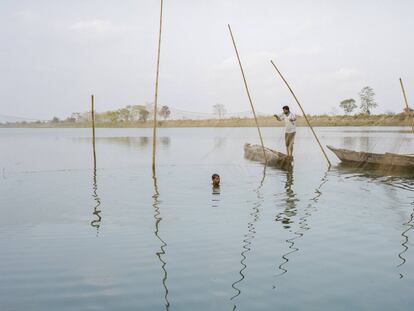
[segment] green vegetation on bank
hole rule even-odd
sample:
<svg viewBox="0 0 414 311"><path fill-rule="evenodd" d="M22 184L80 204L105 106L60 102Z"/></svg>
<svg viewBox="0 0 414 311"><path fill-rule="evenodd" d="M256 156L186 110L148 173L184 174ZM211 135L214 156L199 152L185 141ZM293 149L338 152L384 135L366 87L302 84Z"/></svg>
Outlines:
<svg viewBox="0 0 414 311"><path fill-rule="evenodd" d="M413 121L414 113L401 113L399 114L388 114L370 115L366 114L348 115L335 115L337 116L322 115L308 116L312 125L317 126L410 126ZM226 119L182 120L158 120L158 127L255 127L254 118L224 118ZM37 121L35 122L21 122L0 124L0 127L5 127L14 128L18 127L31 128L82 128L91 126L91 120L82 120L78 121L68 120L59 121L55 120L44 122ZM153 120L136 120L108 121L96 120L96 127L117 128L147 128L153 126ZM284 126L284 122L279 122L273 117L258 117L260 126L265 127L280 127ZM304 118L298 115L297 126L307 126Z"/></svg>

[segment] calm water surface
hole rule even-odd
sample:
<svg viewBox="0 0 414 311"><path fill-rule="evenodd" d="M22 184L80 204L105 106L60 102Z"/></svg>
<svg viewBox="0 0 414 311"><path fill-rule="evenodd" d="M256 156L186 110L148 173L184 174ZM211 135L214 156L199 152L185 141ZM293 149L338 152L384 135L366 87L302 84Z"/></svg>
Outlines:
<svg viewBox="0 0 414 311"><path fill-rule="evenodd" d="M341 167L333 154L327 151L334 165L329 171L309 129L299 128L296 141L294 170L290 172L262 166L243 158L243 143L258 141L255 128L199 128L195 129L160 129L158 144L157 190L151 177L151 133L149 129L97 129L96 152L96 170L94 170L90 129L0 129L0 311L55 310L393 310L412 310L414 301L414 184L414 177L404 173L364 171ZM414 153L414 137L407 128L387 127L317 128L322 143L351 149L378 152ZM282 129L266 128L263 132L266 145L283 151ZM222 176L221 189L211 189L210 176L216 172Z"/></svg>

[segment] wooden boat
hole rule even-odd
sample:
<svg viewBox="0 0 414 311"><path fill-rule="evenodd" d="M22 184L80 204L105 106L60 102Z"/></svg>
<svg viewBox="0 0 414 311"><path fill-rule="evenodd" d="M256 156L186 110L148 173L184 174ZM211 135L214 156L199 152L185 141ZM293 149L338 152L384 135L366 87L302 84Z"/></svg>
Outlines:
<svg viewBox="0 0 414 311"><path fill-rule="evenodd" d="M265 152L267 163L267 165L272 166L287 168L292 166L292 162L293 158L289 157L285 154L265 147ZM264 158L263 149L261 145L254 145L247 143L244 146L244 154L245 158L250 160L257 161L264 163L266 162Z"/></svg>
<svg viewBox="0 0 414 311"><path fill-rule="evenodd" d="M328 145L327 148L329 148L341 161L351 163L356 163L360 165L364 165L367 164L371 165L388 166L393 166L397 167L414 169L414 156L408 155L403 155L391 153L380 154L378 153L360 152L344 149L335 148Z"/></svg>

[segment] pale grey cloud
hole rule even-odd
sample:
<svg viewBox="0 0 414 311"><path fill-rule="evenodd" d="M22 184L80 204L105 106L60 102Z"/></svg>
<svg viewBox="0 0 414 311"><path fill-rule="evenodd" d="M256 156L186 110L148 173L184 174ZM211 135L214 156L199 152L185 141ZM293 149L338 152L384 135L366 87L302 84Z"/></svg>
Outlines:
<svg viewBox="0 0 414 311"><path fill-rule="evenodd" d="M110 32L114 30L114 27L110 21L103 20L99 19L93 19L89 20L85 20L79 21L74 23L69 26L69 29L77 31L85 32L83 31L98 33L103 33Z"/></svg>
<svg viewBox="0 0 414 311"><path fill-rule="evenodd" d="M358 70L354 68L342 67L341 68L337 70L334 74L335 78L336 78L340 80L359 79L361 78L363 74Z"/></svg>

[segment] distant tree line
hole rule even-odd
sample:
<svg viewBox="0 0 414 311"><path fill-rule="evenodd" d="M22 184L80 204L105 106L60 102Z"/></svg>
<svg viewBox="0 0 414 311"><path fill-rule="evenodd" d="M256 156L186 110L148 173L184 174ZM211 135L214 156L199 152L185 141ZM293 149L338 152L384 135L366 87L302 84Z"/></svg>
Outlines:
<svg viewBox="0 0 414 311"><path fill-rule="evenodd" d="M152 119L154 110L153 104L149 104L145 105L129 105L125 107L115 110L102 112L95 112L95 121L98 122L116 123L121 122L131 122L138 121L145 122ZM79 112L73 112L71 116L63 120L58 119L60 118L55 117L49 122L53 123L66 122L74 123L78 123L87 122L91 121L91 112L85 112L81 113ZM171 111L168 106L164 105L157 112L158 116L164 120L166 120L171 116Z"/></svg>

